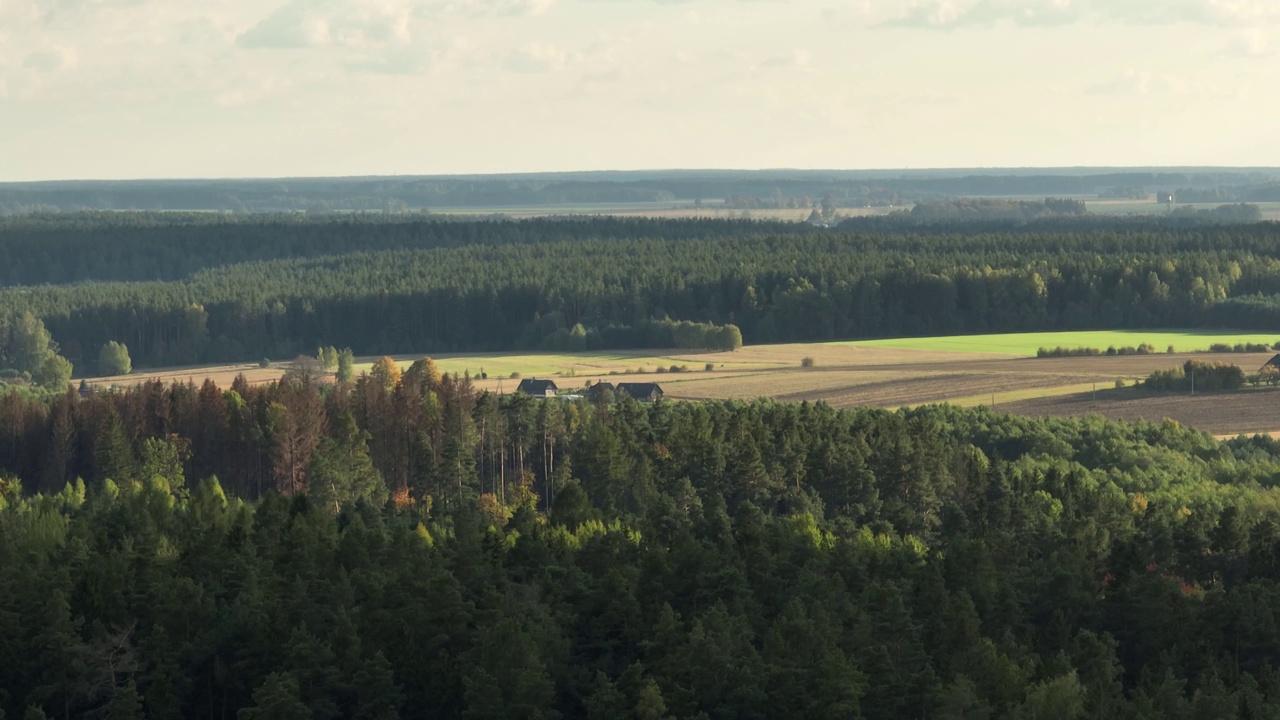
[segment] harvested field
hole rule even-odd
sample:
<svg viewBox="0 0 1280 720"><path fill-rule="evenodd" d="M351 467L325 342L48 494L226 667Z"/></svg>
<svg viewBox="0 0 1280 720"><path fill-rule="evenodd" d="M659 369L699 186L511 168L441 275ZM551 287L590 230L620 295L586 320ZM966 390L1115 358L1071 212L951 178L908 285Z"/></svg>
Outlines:
<svg viewBox="0 0 1280 720"><path fill-rule="evenodd" d="M511 376L553 378L562 391L578 391L595 382L643 381L660 383L671 399L748 399L768 397L786 401L822 401L836 407L875 406L892 408L946 402L967 405L995 405L999 410L1031 415L1081 415L1095 412L1119 419L1174 419L1216 434L1280 430L1280 392L1252 391L1223 395L1188 397L1139 394L1137 390L1112 391L1117 379L1129 386L1156 370L1180 367L1188 358L1235 363L1251 373L1272 357L1271 353L1206 355L1170 354L1060 358L1030 358L1005 355L836 344L792 344L745 347L735 352L647 352L436 355L435 360L442 371L477 375L483 367L490 377L474 380L478 389L511 393L519 381ZM241 373L251 384L275 380L289 367L286 362L264 369L252 364L168 369L89 381L99 385L129 385L153 380L202 383L206 378L225 388ZM403 368L420 356L394 357ZM356 371L367 370L374 358L361 358ZM687 372L656 372L673 365L688 367ZM814 367L800 367L803 358L812 358ZM1092 401L1095 386L1099 400Z"/></svg>
<svg viewBox="0 0 1280 720"><path fill-rule="evenodd" d="M1280 428L1280 389L1248 389L1234 392L1201 394L1155 394L1135 389L1099 392L1096 401L1090 393L1085 393L1023 401L1000 407L1002 411L1036 417L1071 417L1095 414L1118 420L1131 421L1142 419L1158 422L1167 418L1218 436L1233 437L1239 434L1270 434Z"/></svg>
<svg viewBox="0 0 1280 720"><path fill-rule="evenodd" d="M190 382L200 386L206 380L211 380L220 388L228 388L238 375L244 375L249 384L259 384L273 381L279 378L285 371L284 365L276 364L268 368L262 368L253 363L228 365L166 368L136 373L128 375L88 378L87 382L91 385L103 387L118 386L131 386L153 381L158 381L166 384L175 382L182 383Z"/></svg>
<svg viewBox="0 0 1280 720"><path fill-rule="evenodd" d="M999 408L1007 409L1006 403L1040 395L1049 396L1080 392L1096 384L1099 390L1110 390L1118 379L1130 384L1157 370L1181 366L1191 355L1102 356L1075 358L1021 358L993 357L974 359L972 355L913 352L917 362L882 363L810 369L799 368L725 376L662 381L669 397L691 399L771 397L788 400L821 400L839 408L866 405L893 407L940 402L958 402L965 405L988 404L992 394ZM1252 370L1270 358L1271 354L1234 354L1227 356L1194 356L1198 358L1222 359ZM919 362L920 357L930 358L929 362Z"/></svg>

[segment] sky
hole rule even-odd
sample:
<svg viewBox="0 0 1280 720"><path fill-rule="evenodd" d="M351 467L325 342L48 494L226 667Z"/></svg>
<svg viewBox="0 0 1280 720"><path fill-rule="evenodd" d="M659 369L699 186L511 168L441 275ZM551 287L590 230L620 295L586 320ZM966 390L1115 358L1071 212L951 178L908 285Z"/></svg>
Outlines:
<svg viewBox="0 0 1280 720"><path fill-rule="evenodd" d="M680 168L901 168L1111 166L1280 166L1280 0L0 0L0 180L387 175Z"/></svg>

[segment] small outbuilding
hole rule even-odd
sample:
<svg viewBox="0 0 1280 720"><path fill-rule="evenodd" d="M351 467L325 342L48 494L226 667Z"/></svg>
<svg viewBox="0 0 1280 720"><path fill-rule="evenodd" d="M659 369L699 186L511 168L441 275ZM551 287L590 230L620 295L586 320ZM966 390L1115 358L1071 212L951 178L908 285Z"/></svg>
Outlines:
<svg viewBox="0 0 1280 720"><path fill-rule="evenodd" d="M660 386L656 383L619 383L616 388L617 392L624 393L636 400L643 402L653 402L663 397L664 393Z"/></svg>
<svg viewBox="0 0 1280 720"><path fill-rule="evenodd" d="M534 378L521 380L516 392L522 394L539 397L556 397L558 390L556 384L550 380L541 380Z"/></svg>

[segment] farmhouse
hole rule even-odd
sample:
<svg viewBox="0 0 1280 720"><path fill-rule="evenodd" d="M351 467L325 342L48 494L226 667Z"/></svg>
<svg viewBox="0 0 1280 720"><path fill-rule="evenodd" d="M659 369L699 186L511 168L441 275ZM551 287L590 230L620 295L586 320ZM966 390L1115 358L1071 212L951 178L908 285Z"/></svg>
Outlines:
<svg viewBox="0 0 1280 720"><path fill-rule="evenodd" d="M619 383L616 388L617 392L624 393L641 402L653 402L661 398L665 394L657 383Z"/></svg>
<svg viewBox="0 0 1280 720"><path fill-rule="evenodd" d="M558 388L554 382L549 380L540 380L531 378L522 380L519 385L516 392L522 394L540 397L553 397L557 395Z"/></svg>
<svg viewBox="0 0 1280 720"><path fill-rule="evenodd" d="M1277 354L1266 363L1259 369L1259 373L1268 373L1280 371L1280 354Z"/></svg>
<svg viewBox="0 0 1280 720"><path fill-rule="evenodd" d="M602 381L596 383L589 388L586 393L587 400L597 401L603 398L609 398L615 390L615 386L611 383L606 381Z"/></svg>

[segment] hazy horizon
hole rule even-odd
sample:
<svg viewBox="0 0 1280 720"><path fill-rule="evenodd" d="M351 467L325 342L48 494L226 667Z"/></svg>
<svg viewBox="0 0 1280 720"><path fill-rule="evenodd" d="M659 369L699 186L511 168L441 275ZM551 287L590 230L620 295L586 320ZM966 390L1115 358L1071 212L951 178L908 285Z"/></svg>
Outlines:
<svg viewBox="0 0 1280 720"><path fill-rule="evenodd" d="M895 178L897 172L924 177L934 172L939 177L1020 175L1081 176L1104 174L1225 172L1230 173L1280 173L1280 166L1171 166L1076 166L926 167L840 168L797 167L727 168L703 167L671 168L620 168L548 170L522 170L482 172L321 175L270 175L91 177L67 177L32 180L0 180L0 184L31 184L137 182L207 182L317 180L362 180L420 178L460 179L465 178L497 179L510 177L615 175L674 176L685 174L780 174L793 173L799 176L819 176L823 174L862 175Z"/></svg>
<svg viewBox="0 0 1280 720"><path fill-rule="evenodd" d="M1265 120L1280 104L1269 90L1280 80L1280 4L1258 0L964 0L779 2L730 0L291 0L262 5L242 0L179 4L150 0L0 0L0 181L147 179L226 179L523 174L546 172L871 168L889 170L1202 167L1248 169L1280 166L1280 151Z"/></svg>

